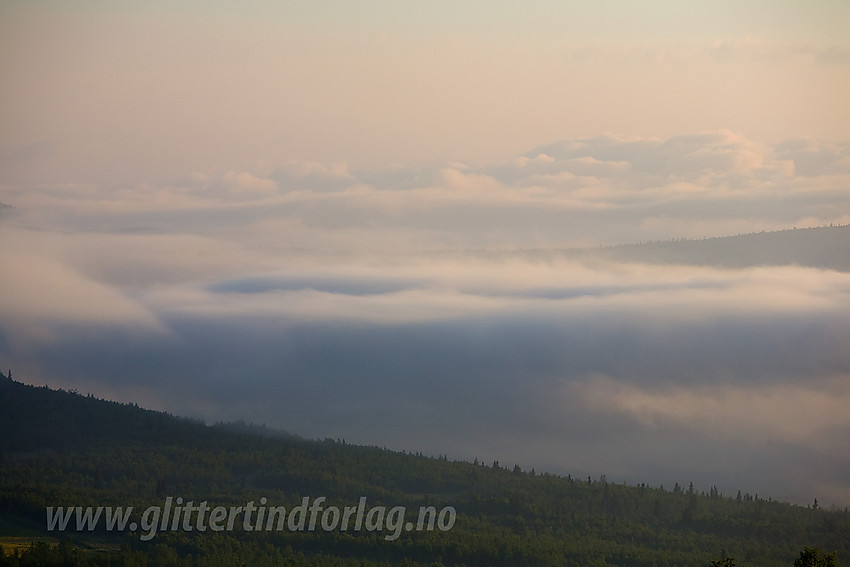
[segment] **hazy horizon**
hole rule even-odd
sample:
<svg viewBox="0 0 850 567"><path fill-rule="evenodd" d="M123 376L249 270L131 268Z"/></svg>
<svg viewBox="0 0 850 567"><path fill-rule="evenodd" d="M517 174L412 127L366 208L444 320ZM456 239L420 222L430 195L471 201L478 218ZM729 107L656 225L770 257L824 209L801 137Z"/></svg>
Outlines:
<svg viewBox="0 0 850 567"><path fill-rule="evenodd" d="M244 419L305 435L488 461L630 483L717 485L727 496L737 489L803 504L850 506L850 274L845 267L850 243L838 242L823 263L803 264L648 262L646 258L512 255L494 251L588 247L850 224L850 6L845 2L562 2L271 2L191 4L0 1L0 204L0 364L24 382L68 388L209 421Z"/></svg>

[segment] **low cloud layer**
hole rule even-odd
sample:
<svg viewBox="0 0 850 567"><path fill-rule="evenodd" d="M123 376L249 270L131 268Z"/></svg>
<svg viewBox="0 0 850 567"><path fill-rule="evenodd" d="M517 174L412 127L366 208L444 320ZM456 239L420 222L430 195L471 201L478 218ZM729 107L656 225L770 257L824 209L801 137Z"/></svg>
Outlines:
<svg viewBox="0 0 850 567"><path fill-rule="evenodd" d="M798 139L767 147L734 133L723 131L661 140L608 136L543 145L505 164L477 169L457 162L377 171L350 171L345 164L288 163L262 171L230 171L220 174L196 172L164 185L151 185L143 178L134 186L104 186L85 183L54 185L15 184L10 176L3 188L2 201L15 207L15 221L30 227L69 231L202 234L218 237L225 235L255 246L346 251L451 248L524 248L608 244L683 237L697 238L791 227L849 223L846 184L850 171L850 147Z"/></svg>
<svg viewBox="0 0 850 567"><path fill-rule="evenodd" d="M248 419L313 437L332 437L466 459L484 459L582 476L606 474L609 480L720 487L728 495L739 489L800 503L850 504L848 439L850 394L850 284L846 242L817 266L752 262L729 266L641 262L637 257L565 253L564 248L850 223L850 146L798 139L769 147L725 131L659 140L608 136L543 145L507 163L478 168L455 162L366 172L341 164L285 163L259 171L195 172L163 185L108 186L83 183L44 185L0 178L0 212L0 361L26 382L67 387L210 420ZM45 148L21 153L28 160L51 159Z"/></svg>

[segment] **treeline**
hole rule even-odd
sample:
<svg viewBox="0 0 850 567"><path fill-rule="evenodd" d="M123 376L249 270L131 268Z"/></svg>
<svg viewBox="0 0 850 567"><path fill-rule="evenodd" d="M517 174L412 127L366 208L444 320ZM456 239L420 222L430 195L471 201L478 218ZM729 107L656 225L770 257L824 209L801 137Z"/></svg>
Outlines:
<svg viewBox="0 0 850 567"><path fill-rule="evenodd" d="M37 544L0 560L7 565L440 565L707 566L712 559L734 557L737 565L758 566L792 565L806 545L836 552L838 557L850 557L850 516L849 512L797 506L747 494L722 495L713 487L704 493L691 484L667 489L645 485L629 486L600 479L565 477L491 463L464 462L347 444L341 440L310 441L293 436L276 437L267 430L244 425L212 427L137 407L0 379L0 536L54 536L60 545ZM225 506L237 506L262 499L289 508L305 497L323 496L337 506L350 506L367 496L370 505L403 506L412 513L423 506L454 507L458 519L449 531L403 531L395 541L387 541L381 532L335 530L306 532L284 530L208 532L165 531L144 542L136 532L109 532L101 525L92 532L47 532L44 512L48 506L132 506L137 513L170 497Z"/></svg>

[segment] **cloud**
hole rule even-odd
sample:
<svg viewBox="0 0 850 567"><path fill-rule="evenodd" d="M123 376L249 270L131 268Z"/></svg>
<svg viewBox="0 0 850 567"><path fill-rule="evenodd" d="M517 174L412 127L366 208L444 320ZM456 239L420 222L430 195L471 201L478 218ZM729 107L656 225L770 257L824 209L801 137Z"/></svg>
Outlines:
<svg viewBox="0 0 850 567"><path fill-rule="evenodd" d="M272 171L195 172L167 183L114 188L89 184L7 185L2 188L2 201L15 207L17 221L42 228L67 230L175 232L217 236L230 229L240 243L252 238L322 249L528 248L602 244L687 237L694 238L816 224L842 223L846 219L849 146L800 139L766 147L727 130L665 139L633 138L612 135L546 144L501 165L482 167L453 163L378 171L351 170L344 164L289 162Z"/></svg>
<svg viewBox="0 0 850 567"><path fill-rule="evenodd" d="M783 232L785 255L754 240L737 253L707 240L692 245L707 255L722 253L728 262L689 262L627 247L599 250L596 245L789 228L799 223L824 224L847 218L848 146L805 139L766 146L729 131L719 131L664 139L604 136L546 144L507 162L484 167L454 162L366 171L340 164L289 162L250 170L192 171L167 181L118 186L78 183L0 185L2 258L5 269L0 279L0 357L23 379L79 389L206 419L250 419L308 435L520 464L526 468L647 482L711 484L802 501L847 503L841 481L850 471L843 445L850 364L850 282L841 241L820 248L809 267L794 264L797 231ZM798 426L786 417L796 411L817 416ZM591 246L582 251L564 249L577 243Z"/></svg>
<svg viewBox="0 0 850 567"><path fill-rule="evenodd" d="M826 175L837 175L850 173L850 150L847 143L829 144L819 143L812 140L789 140L776 145L776 153L779 159L788 160L794 164L794 172L799 175L810 177Z"/></svg>
<svg viewBox="0 0 850 567"><path fill-rule="evenodd" d="M248 172L237 172L231 171L224 175L222 180L224 188L237 198L248 197L253 197L274 195L277 190L277 184L271 179L266 179L255 176Z"/></svg>
<svg viewBox="0 0 850 567"><path fill-rule="evenodd" d="M846 474L848 464L835 457L849 423L840 408L848 402L847 377L850 373L849 283L847 274L792 267L728 270L493 259L486 256L457 261L417 258L383 264L316 267L248 279L224 280L205 288L190 284L150 290L141 299L170 332L127 340L96 328L31 350L41 381L63 376L63 384L150 401L158 408L208 419L253 419L311 436L329 436L405 449L516 462L526 467L646 482L717 484L729 493L739 488L801 501L842 502L839 492L826 489L837 475ZM787 459L801 450L812 456L806 460ZM817 416L799 425L794 420L806 415Z"/></svg>
<svg viewBox="0 0 850 567"><path fill-rule="evenodd" d="M747 385L720 381L689 386L675 385L664 389L646 388L601 375L595 375L567 385L563 396L604 420L620 424L617 432L627 432L620 466L648 470L678 468L671 461L678 460L682 475L699 478L702 484L719 482L724 487L747 485L776 498L806 502L814 494L826 494L840 503L847 493L837 485L850 464L850 455L836 450L835 440L850 432L850 425L842 409L850 400L848 375L821 376L796 383L766 383ZM796 462L799 455L820 463L821 470L817 474ZM714 481L704 472L713 469Z"/></svg>
<svg viewBox="0 0 850 567"><path fill-rule="evenodd" d="M591 139L567 141L544 145L532 150L530 154L542 153L557 157L551 167L557 167L555 163L562 163L561 167L587 168L596 164L596 172L609 176L615 173L642 174L649 176L677 176L693 179L709 173L727 175L756 173L766 165L771 156L768 150L738 134L726 130L703 134L673 137L665 140L634 139L612 136L604 136ZM609 164L607 172L598 168L599 164ZM638 179L644 181L648 178Z"/></svg>
<svg viewBox="0 0 850 567"><path fill-rule="evenodd" d="M166 330L150 310L117 288L92 280L44 248L45 242L25 243L26 238L33 236L13 230L0 229L5 246L0 251L0 262L5 268L0 284L0 329L8 342L14 345L23 346L63 340L63 334L70 328L83 328L93 325L103 327L116 327L139 333L162 333Z"/></svg>
<svg viewBox="0 0 850 567"><path fill-rule="evenodd" d="M662 391L647 390L603 376L593 376L589 380L571 384L568 393L597 411L623 415L637 426L650 431L673 428L690 429L712 436L734 438L742 443L756 445L767 439L781 439L788 443L807 444L821 451L831 451L831 446L821 447L821 439L829 437L829 430L841 431L850 429L850 420L841 409L850 399L848 376L838 376L804 384L748 385L721 383L699 385L694 387L673 386Z"/></svg>
<svg viewBox="0 0 850 567"><path fill-rule="evenodd" d="M275 169L271 175L285 191L309 189L313 191L322 192L342 190L355 182L354 177L348 170L346 162L339 162L331 164L326 164L308 161L304 162L289 161Z"/></svg>

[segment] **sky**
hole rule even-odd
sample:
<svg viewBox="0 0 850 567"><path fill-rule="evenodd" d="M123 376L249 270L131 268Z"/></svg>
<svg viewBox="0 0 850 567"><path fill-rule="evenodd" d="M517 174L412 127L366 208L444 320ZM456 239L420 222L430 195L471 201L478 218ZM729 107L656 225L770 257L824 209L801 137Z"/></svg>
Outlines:
<svg viewBox="0 0 850 567"><path fill-rule="evenodd" d="M732 495L739 490L803 504L850 506L850 279L846 243L826 265L687 265L557 253L564 249L850 224L850 5L843 1L631 2L160 2L0 2L0 362L24 382L68 388L207 420L245 419L301 434L572 474L671 487L677 482Z"/></svg>

